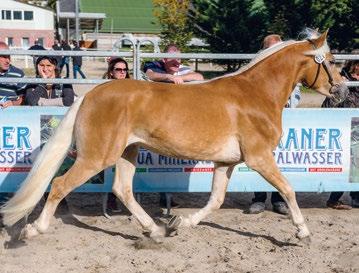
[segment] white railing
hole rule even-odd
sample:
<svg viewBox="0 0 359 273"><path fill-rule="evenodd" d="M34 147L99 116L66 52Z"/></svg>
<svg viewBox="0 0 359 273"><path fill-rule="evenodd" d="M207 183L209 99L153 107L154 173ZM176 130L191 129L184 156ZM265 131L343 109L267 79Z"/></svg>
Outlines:
<svg viewBox="0 0 359 273"><path fill-rule="evenodd" d="M193 59L197 60L214 59L246 60L252 59L258 54L234 54L224 53L220 54L208 53L182 53L178 54L168 53L145 53L140 51L140 43L137 43L133 51L90 51L72 51L38 50L0 50L0 55L21 56L64 56L103 57L123 57L132 58L133 62L133 73L134 79L141 79L141 59L146 58L152 58L156 59L167 58ZM109 81L102 79L57 79L51 81L53 83L91 84L97 84ZM359 60L359 54L335 54L334 56L336 60ZM29 83L51 83L50 80L34 78L22 78L20 82ZM2 78L2 82L12 83L20 81L18 80L20 79ZM359 86L359 81L352 81L350 82L346 82L347 86Z"/></svg>

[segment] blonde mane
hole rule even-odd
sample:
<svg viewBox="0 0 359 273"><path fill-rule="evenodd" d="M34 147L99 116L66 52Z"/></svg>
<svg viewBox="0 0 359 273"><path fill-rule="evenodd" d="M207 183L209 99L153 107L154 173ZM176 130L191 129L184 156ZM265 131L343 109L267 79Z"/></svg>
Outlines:
<svg viewBox="0 0 359 273"><path fill-rule="evenodd" d="M305 40L297 41L292 40L288 40L288 41L278 43L271 47L261 51L260 50L257 56L251 60L251 62L243 66L237 70L237 71L220 76L208 80L202 81L197 81L187 82L184 84L199 84L213 81L219 79L238 75L248 70L254 66L258 63L264 60L275 53L291 45L305 42Z"/></svg>
<svg viewBox="0 0 359 273"><path fill-rule="evenodd" d="M281 42L267 49L260 51L256 57L249 63L243 66L236 71L231 73L216 77L207 81L212 81L218 79L237 75L242 73L248 70L252 67L256 65L258 63L264 60L275 53L291 45L304 42L305 41L300 41L288 40L290 41Z"/></svg>

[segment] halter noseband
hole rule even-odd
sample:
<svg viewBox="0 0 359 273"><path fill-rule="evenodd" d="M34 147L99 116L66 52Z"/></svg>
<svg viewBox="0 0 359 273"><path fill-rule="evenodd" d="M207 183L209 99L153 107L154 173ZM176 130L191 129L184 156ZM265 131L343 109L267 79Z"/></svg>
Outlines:
<svg viewBox="0 0 359 273"><path fill-rule="evenodd" d="M314 56L314 60L318 65L316 75L314 81L308 88L310 89L313 87L317 80L319 76L321 65L323 66L326 73L327 73L329 83L333 88L334 84L334 83L332 75L329 69L328 64L326 60L326 58L324 54L318 54ZM309 39L308 40L312 45L315 48L313 49L317 49L316 45Z"/></svg>

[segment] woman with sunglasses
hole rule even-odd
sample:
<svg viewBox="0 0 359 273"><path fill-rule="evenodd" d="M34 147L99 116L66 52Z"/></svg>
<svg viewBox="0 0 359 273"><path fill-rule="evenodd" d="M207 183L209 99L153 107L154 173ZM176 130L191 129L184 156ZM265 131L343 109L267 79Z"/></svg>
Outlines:
<svg viewBox="0 0 359 273"><path fill-rule="evenodd" d="M115 79L119 80L124 79L129 79L130 77L129 73L128 64L124 59L117 57L113 58L108 59L108 67L107 71L104 75L103 78L111 79ZM121 209L117 203L116 198L116 197L113 193L109 193L108 196L107 206L110 211L113 212L119 212L122 210Z"/></svg>
<svg viewBox="0 0 359 273"><path fill-rule="evenodd" d="M124 59L117 57L119 58L114 58L110 59L108 66L108 69L105 75L105 78L110 79L121 79L130 78L129 73L128 64Z"/></svg>

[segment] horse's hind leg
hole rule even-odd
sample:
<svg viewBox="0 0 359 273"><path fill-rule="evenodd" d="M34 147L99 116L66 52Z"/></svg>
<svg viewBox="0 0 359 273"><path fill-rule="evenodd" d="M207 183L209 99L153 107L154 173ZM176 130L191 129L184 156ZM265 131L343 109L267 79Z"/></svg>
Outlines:
<svg viewBox="0 0 359 273"><path fill-rule="evenodd" d="M256 157L248 158L246 162L247 166L257 171L261 175L272 185L276 188L286 202L288 206L291 213L293 223L298 228L297 238L302 239L310 236L310 233L305 223L305 221L299 208L296 199L295 193L290 185L286 179L281 173L278 168L273 157L272 153L268 153L264 156L260 156Z"/></svg>
<svg viewBox="0 0 359 273"><path fill-rule="evenodd" d="M210 198L206 206L194 214L190 215L186 218L181 219L179 226L183 226L187 227L196 225L203 219L208 215L215 210L220 208L223 203L225 196L229 179L232 173L234 166L227 165L215 163L214 173L212 183L212 189L211 193ZM171 222L176 222L176 220L172 220Z"/></svg>
<svg viewBox="0 0 359 273"><path fill-rule="evenodd" d="M72 190L86 182L86 181L97 173L103 169L99 168L97 170L94 166L88 167L86 163L82 160L77 159L74 164L63 176L55 178L52 185L50 192L45 205L38 219L32 224L28 224L23 231L22 234L23 237L28 238L38 235L40 233L44 233L48 229L51 219L54 214L57 207L61 200L72 191Z"/></svg>
<svg viewBox="0 0 359 273"><path fill-rule="evenodd" d="M148 215L138 203L134 197L133 192L132 185L133 177L135 173L136 166L135 166L137 155L138 147L134 145L126 148L121 158L117 161L116 166L113 188L114 193L123 203L128 209L136 218L139 222L145 231L149 232L151 238L157 238L165 236L165 229L160 227L156 225L152 218Z"/></svg>

